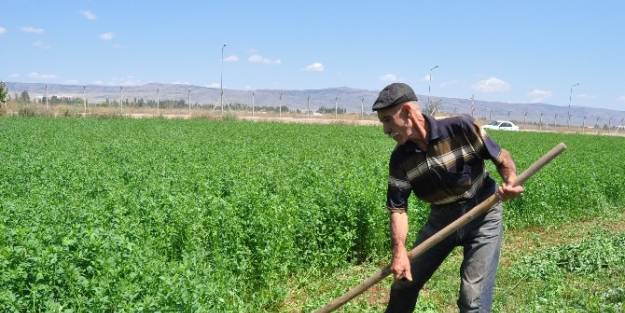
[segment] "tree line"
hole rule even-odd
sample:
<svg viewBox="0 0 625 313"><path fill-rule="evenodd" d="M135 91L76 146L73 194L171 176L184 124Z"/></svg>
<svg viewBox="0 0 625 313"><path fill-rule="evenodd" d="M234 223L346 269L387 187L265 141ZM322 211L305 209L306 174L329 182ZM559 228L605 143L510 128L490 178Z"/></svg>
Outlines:
<svg viewBox="0 0 625 313"><path fill-rule="evenodd" d="M58 105L62 104L71 105L82 105L85 100L80 97L66 97L53 95L49 97L31 98L30 94L25 90L20 93L15 93L12 99L4 82L0 82L0 101L4 103L11 100L21 104L38 103L42 104L47 103L51 105ZM134 97L123 99L121 103L123 106L161 108L185 108L190 105L183 99L165 99L158 101L151 99L147 99ZM307 113L308 110L290 108L286 105L278 106L270 106L265 105L261 106L255 106L254 110L260 112ZM347 109L343 107L327 107L321 106L314 112L325 114L332 114L334 113L343 114L347 113ZM251 105L240 103L229 103L224 105L224 109L229 110L253 110ZM104 102L89 104L96 106L118 106L120 103L118 98L112 100L107 97ZM202 106L209 109L219 109L219 106L211 103ZM194 103L193 106L198 107L199 103Z"/></svg>

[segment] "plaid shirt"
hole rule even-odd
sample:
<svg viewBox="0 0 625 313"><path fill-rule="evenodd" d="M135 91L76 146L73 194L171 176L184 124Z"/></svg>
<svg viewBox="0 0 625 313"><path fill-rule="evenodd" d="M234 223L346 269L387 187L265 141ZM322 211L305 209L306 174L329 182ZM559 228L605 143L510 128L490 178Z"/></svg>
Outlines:
<svg viewBox="0 0 625 313"><path fill-rule="evenodd" d="M409 196L412 191L418 198L435 206L445 205L491 194L496 190L496 183L485 170L484 160L489 159L497 162L501 149L495 142L485 135L481 134L479 127L470 116L462 116L436 120L428 116L423 115L429 127L427 146L427 151L423 151L414 143L410 141L396 147L390 156L387 198L387 206L390 210L399 209L407 209Z"/></svg>

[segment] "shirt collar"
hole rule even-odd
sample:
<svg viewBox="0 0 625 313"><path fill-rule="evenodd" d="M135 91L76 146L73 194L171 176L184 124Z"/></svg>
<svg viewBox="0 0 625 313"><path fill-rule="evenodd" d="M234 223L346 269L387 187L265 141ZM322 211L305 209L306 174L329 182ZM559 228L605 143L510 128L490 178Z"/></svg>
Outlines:
<svg viewBox="0 0 625 313"><path fill-rule="evenodd" d="M441 136L439 128L438 121L434 119L434 118L424 114L423 115L429 127L428 134L428 142L431 142L437 139Z"/></svg>

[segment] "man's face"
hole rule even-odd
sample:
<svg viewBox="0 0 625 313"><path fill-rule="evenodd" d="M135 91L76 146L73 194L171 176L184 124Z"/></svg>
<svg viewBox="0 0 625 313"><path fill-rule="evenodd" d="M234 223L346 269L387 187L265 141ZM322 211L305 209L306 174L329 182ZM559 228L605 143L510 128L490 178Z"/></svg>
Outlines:
<svg viewBox="0 0 625 313"><path fill-rule="evenodd" d="M383 132L393 139L399 144L403 144L410 139L413 134L414 130L412 121L409 118L409 110L404 105L406 104L401 104L393 107L380 110L377 112L379 120L383 125Z"/></svg>

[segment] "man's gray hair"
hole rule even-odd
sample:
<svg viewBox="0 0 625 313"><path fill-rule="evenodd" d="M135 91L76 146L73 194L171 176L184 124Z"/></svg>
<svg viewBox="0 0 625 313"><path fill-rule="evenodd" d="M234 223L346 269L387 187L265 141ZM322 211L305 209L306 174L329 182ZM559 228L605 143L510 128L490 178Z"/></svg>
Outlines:
<svg viewBox="0 0 625 313"><path fill-rule="evenodd" d="M417 102L419 101L409 101L408 103L413 107L418 110L421 111L421 108L419 103Z"/></svg>

